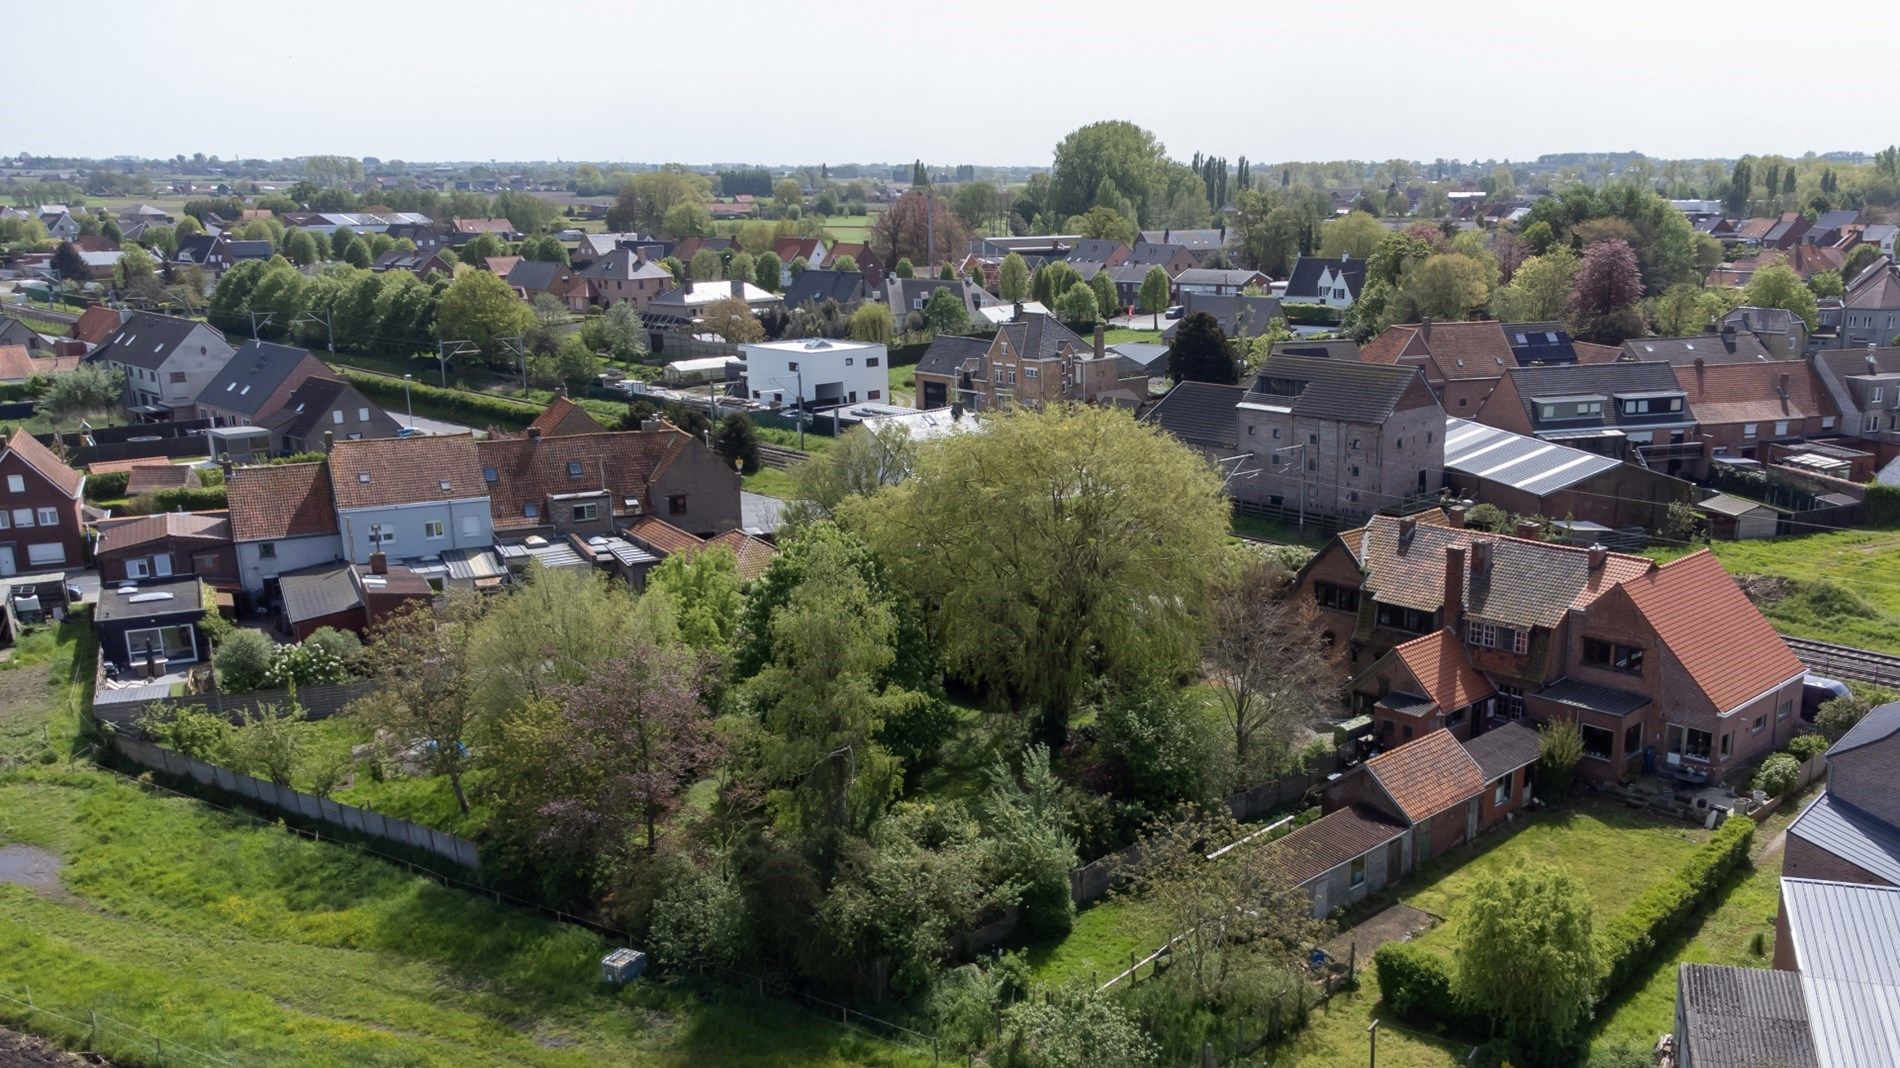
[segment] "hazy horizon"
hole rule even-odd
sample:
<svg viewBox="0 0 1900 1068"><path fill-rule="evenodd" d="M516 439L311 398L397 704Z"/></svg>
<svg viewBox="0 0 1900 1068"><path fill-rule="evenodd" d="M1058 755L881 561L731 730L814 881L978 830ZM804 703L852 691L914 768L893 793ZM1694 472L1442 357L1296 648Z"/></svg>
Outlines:
<svg viewBox="0 0 1900 1068"><path fill-rule="evenodd" d="M9 114L0 129L0 151L42 155L167 158L179 153L267 159L327 153L418 161L622 161L790 165L923 159L934 165L1041 166L1069 129L1108 117L1145 125L1181 160L1198 151L1265 162L1455 158L1525 161L1547 153L1636 151L1665 160L1874 150L1885 145L1866 116L1840 106L1842 97L1879 101L1900 92L1900 69L1846 62L1839 75L1735 93L1728 40L1765 4L1729 5L1720 22L1701 12L1632 3L1505 11L1463 0L1427 6L1378 0L1343 9L1167 8L1171 25L1144 29L1155 9L1115 0L1076 13L980 0L960 7L953 22L937 10L880 9L825 3L801 11L744 0L717 9L585 1L536 7L436 0L387 5L348 0L316 10L217 0L103 4L115 40L145 43L144 62L84 64L84 92ZM88 23L69 10L11 10L5 22L18 41L54 40ZM1900 26L1891 4L1849 0L1830 22ZM74 108L102 109L102 121L80 121Z"/></svg>

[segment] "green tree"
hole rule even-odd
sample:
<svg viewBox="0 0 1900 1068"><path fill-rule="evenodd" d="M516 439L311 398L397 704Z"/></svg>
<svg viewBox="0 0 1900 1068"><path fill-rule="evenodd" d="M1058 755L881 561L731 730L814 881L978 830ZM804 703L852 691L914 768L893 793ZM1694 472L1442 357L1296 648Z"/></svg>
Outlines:
<svg viewBox="0 0 1900 1068"><path fill-rule="evenodd" d="M914 266L909 258L905 257L897 260L893 272L897 278L909 279L914 277Z"/></svg>
<svg viewBox="0 0 1900 1068"><path fill-rule="evenodd" d="M794 490L785 512L784 522L794 530L810 522L831 520L845 501L871 495L884 487L897 484L909 476L916 464L917 444L903 427L884 426L875 428L861 427L843 434L830 449L817 453L793 470Z"/></svg>
<svg viewBox="0 0 1900 1068"><path fill-rule="evenodd" d="M887 345L891 342L894 323L890 310L886 304L866 301L851 315L849 330L852 340L878 343Z"/></svg>
<svg viewBox="0 0 1900 1068"><path fill-rule="evenodd" d="M1089 283L1101 319L1108 320L1123 310L1116 288L1107 271L1103 270L1097 272Z"/></svg>
<svg viewBox="0 0 1900 1068"><path fill-rule="evenodd" d="M667 209L660 226L661 232L676 239L711 236L713 232L713 221L709 210L702 202L688 200L676 203Z"/></svg>
<svg viewBox="0 0 1900 1068"><path fill-rule="evenodd" d="M750 418L742 412L735 412L726 416L713 431L713 443L716 450L726 460L739 464L742 472L748 474L758 471L760 466L758 436Z"/></svg>
<svg viewBox="0 0 1900 1068"><path fill-rule="evenodd" d="M1171 380L1178 382L1183 380L1232 384L1239 380L1232 349L1218 321L1207 312L1193 312L1181 319L1175 329L1168 356L1168 372Z"/></svg>
<svg viewBox="0 0 1900 1068"><path fill-rule="evenodd" d="M1096 295L1088 284L1078 280L1059 296L1054 309L1062 320L1075 326L1084 327L1091 325L1099 320L1100 314Z"/></svg>
<svg viewBox="0 0 1900 1068"><path fill-rule="evenodd" d="M1814 274L1807 281L1808 287L1817 299L1840 298L1844 292L1844 282L1841 273L1837 271L1822 271Z"/></svg>
<svg viewBox="0 0 1900 1068"><path fill-rule="evenodd" d="M502 355L500 340L513 338L533 325L534 315L504 280L487 271L461 268L444 291L438 305L437 316L443 338L469 341L491 356Z"/></svg>
<svg viewBox="0 0 1900 1068"><path fill-rule="evenodd" d="M1323 258L1334 259L1344 256L1360 259L1368 258L1377 246L1390 232L1379 220L1364 212L1356 210L1323 223L1320 228L1320 242L1317 254Z"/></svg>
<svg viewBox="0 0 1900 1068"><path fill-rule="evenodd" d="M339 260L343 259L349 244L354 238L354 233L349 227L339 227L330 234L329 242L331 254L330 258Z"/></svg>
<svg viewBox="0 0 1900 1068"><path fill-rule="evenodd" d="M689 267L690 276L694 282L705 282L721 280L723 272L723 265L719 254L710 249L702 248L692 255Z"/></svg>
<svg viewBox="0 0 1900 1068"><path fill-rule="evenodd" d="M291 233L284 244L284 254L294 264L300 266L309 266L322 260L324 249L312 232L299 229Z"/></svg>
<svg viewBox="0 0 1900 1068"><path fill-rule="evenodd" d="M1400 289L1406 320L1421 321L1427 317L1440 321L1464 321L1488 303L1490 295L1485 266L1477 259L1463 253L1454 252L1435 255L1416 265L1406 275Z"/></svg>
<svg viewBox="0 0 1900 1068"><path fill-rule="evenodd" d="M687 268L676 256L666 256L661 261L661 265L666 268L671 275L676 286L685 284L687 277Z"/></svg>
<svg viewBox="0 0 1900 1068"><path fill-rule="evenodd" d="M1575 253L1566 245L1554 245L1546 252L1527 260L1516 269L1509 284L1500 287L1494 297L1494 313L1499 320L1514 322L1562 321L1572 282L1579 262Z"/></svg>
<svg viewBox="0 0 1900 1068"><path fill-rule="evenodd" d="M803 205L803 193L799 182L790 178L784 178L775 182L773 186L774 209L779 218L796 218Z"/></svg>
<svg viewBox="0 0 1900 1068"><path fill-rule="evenodd" d="M470 745L481 721L476 677L483 664L473 655L477 647L470 639L487 605L475 594L454 593L438 610L426 603L412 603L383 620L374 631L376 693L351 705L397 753L417 749L431 773L447 776L460 812L467 813L470 808L461 778L470 765Z"/></svg>
<svg viewBox="0 0 1900 1068"><path fill-rule="evenodd" d="M1810 331L1815 327L1818 317L1816 294L1802 283L1795 271L1784 263L1775 263L1757 270L1743 290L1743 303L1747 306L1784 309L1801 318Z"/></svg>
<svg viewBox="0 0 1900 1068"><path fill-rule="evenodd" d="M1201 457L1123 411L1103 408L1009 410L985 416L983 433L953 435L921 445L913 477L841 507L846 527L861 531L931 614L946 660L970 680L988 686L994 704L1034 715L1050 744L1060 744L1077 697L1089 678L1130 678L1190 663L1199 647L1203 594L1226 545L1228 514L1216 472ZM1011 515L1011 538L995 538L986 533L991 515Z"/></svg>
<svg viewBox="0 0 1900 1068"><path fill-rule="evenodd" d="M1164 268L1158 265L1149 268L1144 277L1138 295L1138 310L1155 316L1154 325L1158 330L1159 315L1169 307L1172 297L1172 283Z"/></svg>
<svg viewBox="0 0 1900 1068"><path fill-rule="evenodd" d="M998 272L998 283L999 295L1004 301L1011 302L1023 301L1029 294L1030 282L1030 273L1025 260L1019 253L1012 251L1002 259Z"/></svg>
<svg viewBox="0 0 1900 1068"><path fill-rule="evenodd" d="M1062 298L1073 286L1081 281L1079 274L1073 267L1065 262L1057 260L1044 263L1035 273L1031 286L1031 294L1035 300L1051 311L1058 311L1057 306Z"/></svg>
<svg viewBox="0 0 1900 1068"><path fill-rule="evenodd" d="M1115 241L1131 245L1140 239L1139 228L1133 219L1122 211L1106 205L1098 205L1079 215L1072 216L1065 225L1065 230L1085 237Z"/></svg>
<svg viewBox="0 0 1900 1068"><path fill-rule="evenodd" d="M693 554L672 553L648 575L646 597L661 597L667 600L680 640L695 649L724 656L730 654L742 620L744 602L735 554L722 544Z"/></svg>
<svg viewBox="0 0 1900 1068"><path fill-rule="evenodd" d="M702 327L731 343L745 343L763 340L765 336L764 327L745 301L735 297L725 297L708 304L702 316Z"/></svg>
<svg viewBox="0 0 1900 1068"><path fill-rule="evenodd" d="M1000 759L987 771L988 788L978 804L999 882L1017 889L1015 903L1022 908L1025 935L1034 938L1061 936L1070 930L1075 912L1068 873L1077 863L1077 841L1068 833L1061 781L1052 768L1048 747L1031 745L1022 751L1020 776Z"/></svg>
<svg viewBox="0 0 1900 1068"><path fill-rule="evenodd" d="M1164 206L1167 186L1165 149L1152 133L1128 121L1106 121L1088 125L1071 132L1056 146L1052 168L1051 203L1046 207L1062 218L1081 215L1098 206L1108 206L1137 221L1148 223Z"/></svg>
<svg viewBox="0 0 1900 1068"><path fill-rule="evenodd" d="M1458 931L1459 939L1452 988L1455 995L1489 1013L1521 1060L1542 1060L1573 1042L1594 1004L1596 985L1601 966L1594 941L1592 901L1588 890L1573 877L1550 865L1519 866L1480 874L1467 895Z"/></svg>
<svg viewBox="0 0 1900 1068"><path fill-rule="evenodd" d="M938 279L944 281L955 281L959 280L955 268L952 264L945 262L939 270Z"/></svg>
<svg viewBox="0 0 1900 1068"><path fill-rule="evenodd" d="M69 242L61 242L54 251L50 263L51 268L56 276L62 280L82 283L91 280L90 268L75 246Z"/></svg>
<svg viewBox="0 0 1900 1068"><path fill-rule="evenodd" d="M1537 767L1537 786L1540 794L1552 800L1560 800L1568 796L1573 782L1575 770L1582 757L1581 729L1571 720L1559 719L1547 723L1540 728L1540 752Z"/></svg>
<svg viewBox="0 0 1900 1068"><path fill-rule="evenodd" d="M523 259L542 262L553 262L565 265L569 264L570 258L566 248L558 238L550 234L542 234L523 241L520 246L519 253Z"/></svg>
<svg viewBox="0 0 1900 1068"><path fill-rule="evenodd" d="M133 244L122 247L119 259L115 267L115 284L122 289L132 289L139 286L154 283L156 279L157 264L149 253L139 245Z"/></svg>
<svg viewBox="0 0 1900 1068"><path fill-rule="evenodd" d="M361 269L367 269L372 263L369 246L365 240L359 237L351 240L345 249L342 258L348 265Z"/></svg>
<svg viewBox="0 0 1900 1068"><path fill-rule="evenodd" d="M767 292L778 292L781 287L781 277L783 270L783 264L779 256L768 249L759 255L754 264L754 283Z"/></svg>
<svg viewBox="0 0 1900 1068"><path fill-rule="evenodd" d="M970 328L969 313L959 288L954 286L942 286L937 288L926 302L923 312L925 323L932 332L941 336L954 336L968 333Z"/></svg>
<svg viewBox="0 0 1900 1068"><path fill-rule="evenodd" d="M1002 1025L1011 1065L1021 1068L1145 1068L1159 1062L1159 1051L1139 1023L1108 994L1087 985L1073 985L1050 992L1046 997L1021 1000L1002 1013Z"/></svg>
<svg viewBox="0 0 1900 1068"><path fill-rule="evenodd" d="M835 256L827 265L827 269L843 273L861 273L861 268L857 260L849 254Z"/></svg>
<svg viewBox="0 0 1900 1068"><path fill-rule="evenodd" d="M230 693L241 693L262 689L274 656L274 645L266 634L248 629L239 629L229 636L214 654L213 665L221 688Z"/></svg>

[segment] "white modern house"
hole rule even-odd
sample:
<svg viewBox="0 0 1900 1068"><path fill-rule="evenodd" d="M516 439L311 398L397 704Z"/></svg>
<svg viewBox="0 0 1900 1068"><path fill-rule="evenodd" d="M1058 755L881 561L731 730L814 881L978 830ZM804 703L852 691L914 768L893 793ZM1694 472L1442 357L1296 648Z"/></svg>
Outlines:
<svg viewBox="0 0 1900 1068"><path fill-rule="evenodd" d="M888 351L883 344L820 338L742 344L740 348L745 364L746 395L753 400L789 406L839 405L886 400L889 388Z"/></svg>

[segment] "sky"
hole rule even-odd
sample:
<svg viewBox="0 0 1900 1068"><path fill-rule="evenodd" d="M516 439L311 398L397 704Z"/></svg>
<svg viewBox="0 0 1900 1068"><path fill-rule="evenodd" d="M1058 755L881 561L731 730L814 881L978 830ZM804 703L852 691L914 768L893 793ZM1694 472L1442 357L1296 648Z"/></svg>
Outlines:
<svg viewBox="0 0 1900 1068"><path fill-rule="evenodd" d="M1814 32L1759 0L1607 0L1502 4L1472 0L1209 3L1051 3L1035 0L889 4L736 0L397 0L286 4L270 0L96 0L78 11L66 5L0 0L0 24L15 41L95 40L137 46L84 61L84 76L30 80L62 88L52 100L19 93L0 115L0 154L266 157L330 153L410 160L602 160L784 164L905 161L1044 166L1061 136L1084 123L1118 117L1143 124L1183 161L1197 151L1262 161L1401 158L1528 159L1547 152L1636 150L1665 159L1878 148L1896 138L1889 103L1900 96L1900 64L1835 51L1777 51L1776 34ZM1900 5L1890 0L1838 0L1825 20L1854 40L1892 40L1900 28ZM61 48L14 54L57 65Z"/></svg>

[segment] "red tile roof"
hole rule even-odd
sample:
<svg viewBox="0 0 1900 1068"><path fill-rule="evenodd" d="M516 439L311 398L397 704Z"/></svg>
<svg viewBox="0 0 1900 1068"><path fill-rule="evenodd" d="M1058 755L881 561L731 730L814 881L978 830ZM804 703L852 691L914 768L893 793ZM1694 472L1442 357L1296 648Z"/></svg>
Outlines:
<svg viewBox="0 0 1900 1068"><path fill-rule="evenodd" d="M204 512L171 512L120 520L109 520L98 523L99 539L96 551L101 554L124 551L135 547L170 539L187 539L229 543L231 539L230 512L221 510Z"/></svg>
<svg viewBox="0 0 1900 1068"><path fill-rule="evenodd" d="M546 436L568 434L605 432L605 428L586 410L564 396L556 396L548 406L530 425L529 430L538 430Z"/></svg>
<svg viewBox="0 0 1900 1068"><path fill-rule="evenodd" d="M1417 330L1415 326L1395 325L1388 328L1361 347L1360 362L1386 364L1396 364L1401 353L1413 338Z"/></svg>
<svg viewBox="0 0 1900 1068"><path fill-rule="evenodd" d="M694 552L705 544L703 540L654 516L646 515L633 519L625 528L628 536L655 551L669 555L676 552Z"/></svg>
<svg viewBox="0 0 1900 1068"><path fill-rule="evenodd" d="M491 233L498 234L514 233L512 225L507 219L487 218L472 219L456 218L451 221L455 232L469 234Z"/></svg>
<svg viewBox="0 0 1900 1068"><path fill-rule="evenodd" d="M474 439L467 434L337 441L328 460L337 507L343 510L452 499L478 498L487 495Z"/></svg>
<svg viewBox="0 0 1900 1068"><path fill-rule="evenodd" d="M1620 346L1609 346L1573 340L1572 346L1580 364L1598 364L1616 362L1621 354Z"/></svg>
<svg viewBox="0 0 1900 1068"><path fill-rule="evenodd" d="M1718 711L1728 711L1803 673L1804 667L1712 553L1705 549L1660 567L1622 586L1663 644Z"/></svg>
<svg viewBox="0 0 1900 1068"><path fill-rule="evenodd" d="M1766 423L1839 414L1825 388L1820 386L1811 364L1801 360L1748 363L1722 363L1677 369L1677 376L1685 392L1690 410L1700 423L1715 424L1755 422ZM1774 436L1772 425L1757 429L1763 439ZM1787 375L1786 395L1782 395L1782 376Z"/></svg>
<svg viewBox="0 0 1900 1068"><path fill-rule="evenodd" d="M475 448L482 477L492 468L496 480L486 486L495 528L543 526L545 501L551 495L607 489L613 513L625 514L624 499L637 498L647 508L650 485L683 449L695 443L691 436L670 426L657 432L632 431L561 434L536 440L526 437L483 440ZM526 516L525 506L532 504L542 516Z"/></svg>
<svg viewBox="0 0 1900 1068"><path fill-rule="evenodd" d="M1434 731L1369 759L1365 766L1414 825L1483 792L1487 784L1480 767L1450 730Z"/></svg>
<svg viewBox="0 0 1900 1068"><path fill-rule="evenodd" d="M101 305L94 305L81 314L69 331L68 336L88 344L96 344L118 329L121 323L121 316L117 310Z"/></svg>
<svg viewBox="0 0 1900 1068"><path fill-rule="evenodd" d="M762 577L776 559L777 551L773 545L742 530L734 529L706 541L707 546L723 546L733 551L737 559L737 571L742 581L750 582Z"/></svg>
<svg viewBox="0 0 1900 1068"><path fill-rule="evenodd" d="M130 497L162 489L179 488L198 485L197 474L190 465L165 463L140 465L129 469L126 495Z"/></svg>
<svg viewBox="0 0 1900 1068"><path fill-rule="evenodd" d="M1405 828L1369 806L1355 805L1336 810L1296 830L1269 846L1267 852L1288 882L1297 886L1368 853L1405 832Z"/></svg>
<svg viewBox="0 0 1900 1068"><path fill-rule="evenodd" d="M63 462L47 447L23 429L16 429L7 442L7 448L68 497L78 498L85 477Z"/></svg>
<svg viewBox="0 0 1900 1068"><path fill-rule="evenodd" d="M1399 658L1422 688L1422 695L1431 699L1444 712L1466 707L1496 693L1490 683L1472 667L1464 645L1449 627L1436 631L1393 648L1393 654Z"/></svg>
<svg viewBox="0 0 1900 1068"><path fill-rule="evenodd" d="M338 531L329 470L324 462L234 468L227 482L232 537L237 541L267 540L310 535L334 534Z"/></svg>

